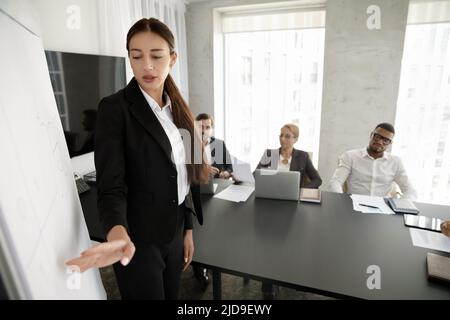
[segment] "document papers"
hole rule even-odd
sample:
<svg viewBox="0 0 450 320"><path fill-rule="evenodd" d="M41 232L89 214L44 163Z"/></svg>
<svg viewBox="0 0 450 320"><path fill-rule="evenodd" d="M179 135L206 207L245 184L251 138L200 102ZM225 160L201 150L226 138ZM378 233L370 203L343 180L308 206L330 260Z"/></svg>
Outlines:
<svg viewBox="0 0 450 320"><path fill-rule="evenodd" d="M353 202L353 210L358 211L365 213L370 213L391 214L395 214L389 206L385 202L383 197L376 197L374 196L360 195L353 194L350 196Z"/></svg>
<svg viewBox="0 0 450 320"><path fill-rule="evenodd" d="M245 202L248 198L253 192L254 190L254 186L240 185L230 185L229 187L215 195L213 197L229 201L238 202Z"/></svg>
<svg viewBox="0 0 450 320"><path fill-rule="evenodd" d="M233 177L238 181L254 183L255 181L254 177L251 170L250 164L243 162L238 162L234 164L233 165Z"/></svg>
<svg viewBox="0 0 450 320"><path fill-rule="evenodd" d="M439 232L430 231L421 229L414 228L410 228L410 233L413 245L416 246L434 250L442 251L450 253L450 238L446 236Z"/></svg>

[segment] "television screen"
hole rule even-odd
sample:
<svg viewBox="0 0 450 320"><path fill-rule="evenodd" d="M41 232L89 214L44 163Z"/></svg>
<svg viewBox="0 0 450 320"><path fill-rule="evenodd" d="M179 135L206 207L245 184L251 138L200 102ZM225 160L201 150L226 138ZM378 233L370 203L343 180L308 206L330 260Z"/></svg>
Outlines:
<svg viewBox="0 0 450 320"><path fill-rule="evenodd" d="M126 83L125 58L121 57L95 55L50 51L45 51L49 71L52 85L70 156L73 157L94 151L94 138L98 104L103 97L110 95L125 87Z"/></svg>

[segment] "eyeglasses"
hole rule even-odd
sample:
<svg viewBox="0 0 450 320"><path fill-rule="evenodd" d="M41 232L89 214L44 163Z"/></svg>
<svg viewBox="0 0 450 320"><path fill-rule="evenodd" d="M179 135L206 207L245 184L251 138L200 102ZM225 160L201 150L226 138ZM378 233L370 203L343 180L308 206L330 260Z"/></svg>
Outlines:
<svg viewBox="0 0 450 320"><path fill-rule="evenodd" d="M283 138L283 137L287 139L289 139L293 138L293 136L289 134L281 134L280 133L279 138Z"/></svg>
<svg viewBox="0 0 450 320"><path fill-rule="evenodd" d="M373 139L379 141L381 140L384 145L389 145L392 141L392 140L383 136L379 134L374 132L373 135Z"/></svg>

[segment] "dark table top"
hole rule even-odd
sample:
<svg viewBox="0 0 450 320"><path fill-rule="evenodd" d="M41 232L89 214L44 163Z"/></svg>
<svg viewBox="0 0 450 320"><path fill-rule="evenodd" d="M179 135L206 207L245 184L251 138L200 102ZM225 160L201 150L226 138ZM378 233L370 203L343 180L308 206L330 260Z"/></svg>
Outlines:
<svg viewBox="0 0 450 320"><path fill-rule="evenodd" d="M196 223L194 227L194 240L195 246L194 261L200 264L232 273L253 276L259 279L268 279L282 285L293 286L306 290L339 297L352 297L368 299L450 299L450 287L428 281L426 270L426 253L431 250L413 246L408 228L404 226L402 215L367 214L353 211L352 202L348 195L322 192L322 204L264 199L255 199L254 194L244 203L236 203L215 198L208 195L202 195L204 222L202 227ZM420 203L416 203L421 215L450 219L450 207ZM380 269L381 289L368 290L367 281L374 271L367 272L368 267L376 264ZM222 182L218 191L226 187Z"/></svg>
<svg viewBox="0 0 450 320"><path fill-rule="evenodd" d="M101 226L97 209L97 189L95 184L92 184L90 190L79 195L80 200L83 211L84 216L90 237L93 241L103 242L105 237L102 226Z"/></svg>

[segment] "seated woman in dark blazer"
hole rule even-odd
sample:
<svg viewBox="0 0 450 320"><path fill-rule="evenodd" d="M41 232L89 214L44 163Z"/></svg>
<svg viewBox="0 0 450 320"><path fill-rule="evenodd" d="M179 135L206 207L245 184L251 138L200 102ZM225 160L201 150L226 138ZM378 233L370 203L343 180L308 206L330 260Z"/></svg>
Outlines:
<svg viewBox="0 0 450 320"><path fill-rule="evenodd" d="M267 149L263 155L257 167L257 169L265 168L274 170L293 171L299 171L301 174L301 178L300 187L311 188L318 188L322 183L322 181L316 169L315 169L307 152L295 149L293 146L298 141L299 133L299 129L297 125L293 124L285 124L281 129L279 138L281 147L278 149ZM309 181L307 181L306 176Z"/></svg>
<svg viewBox="0 0 450 320"><path fill-rule="evenodd" d="M257 169L265 168L274 170L293 171L299 171L301 175L300 187L311 188L317 189L322 183L322 181L316 169L315 169L307 152L295 149L293 146L298 141L299 133L299 129L297 125L293 124L285 124L281 129L279 138L281 147L278 149L267 149L261 159ZM274 299L275 294L271 283L263 281L262 286L263 298L269 300Z"/></svg>

